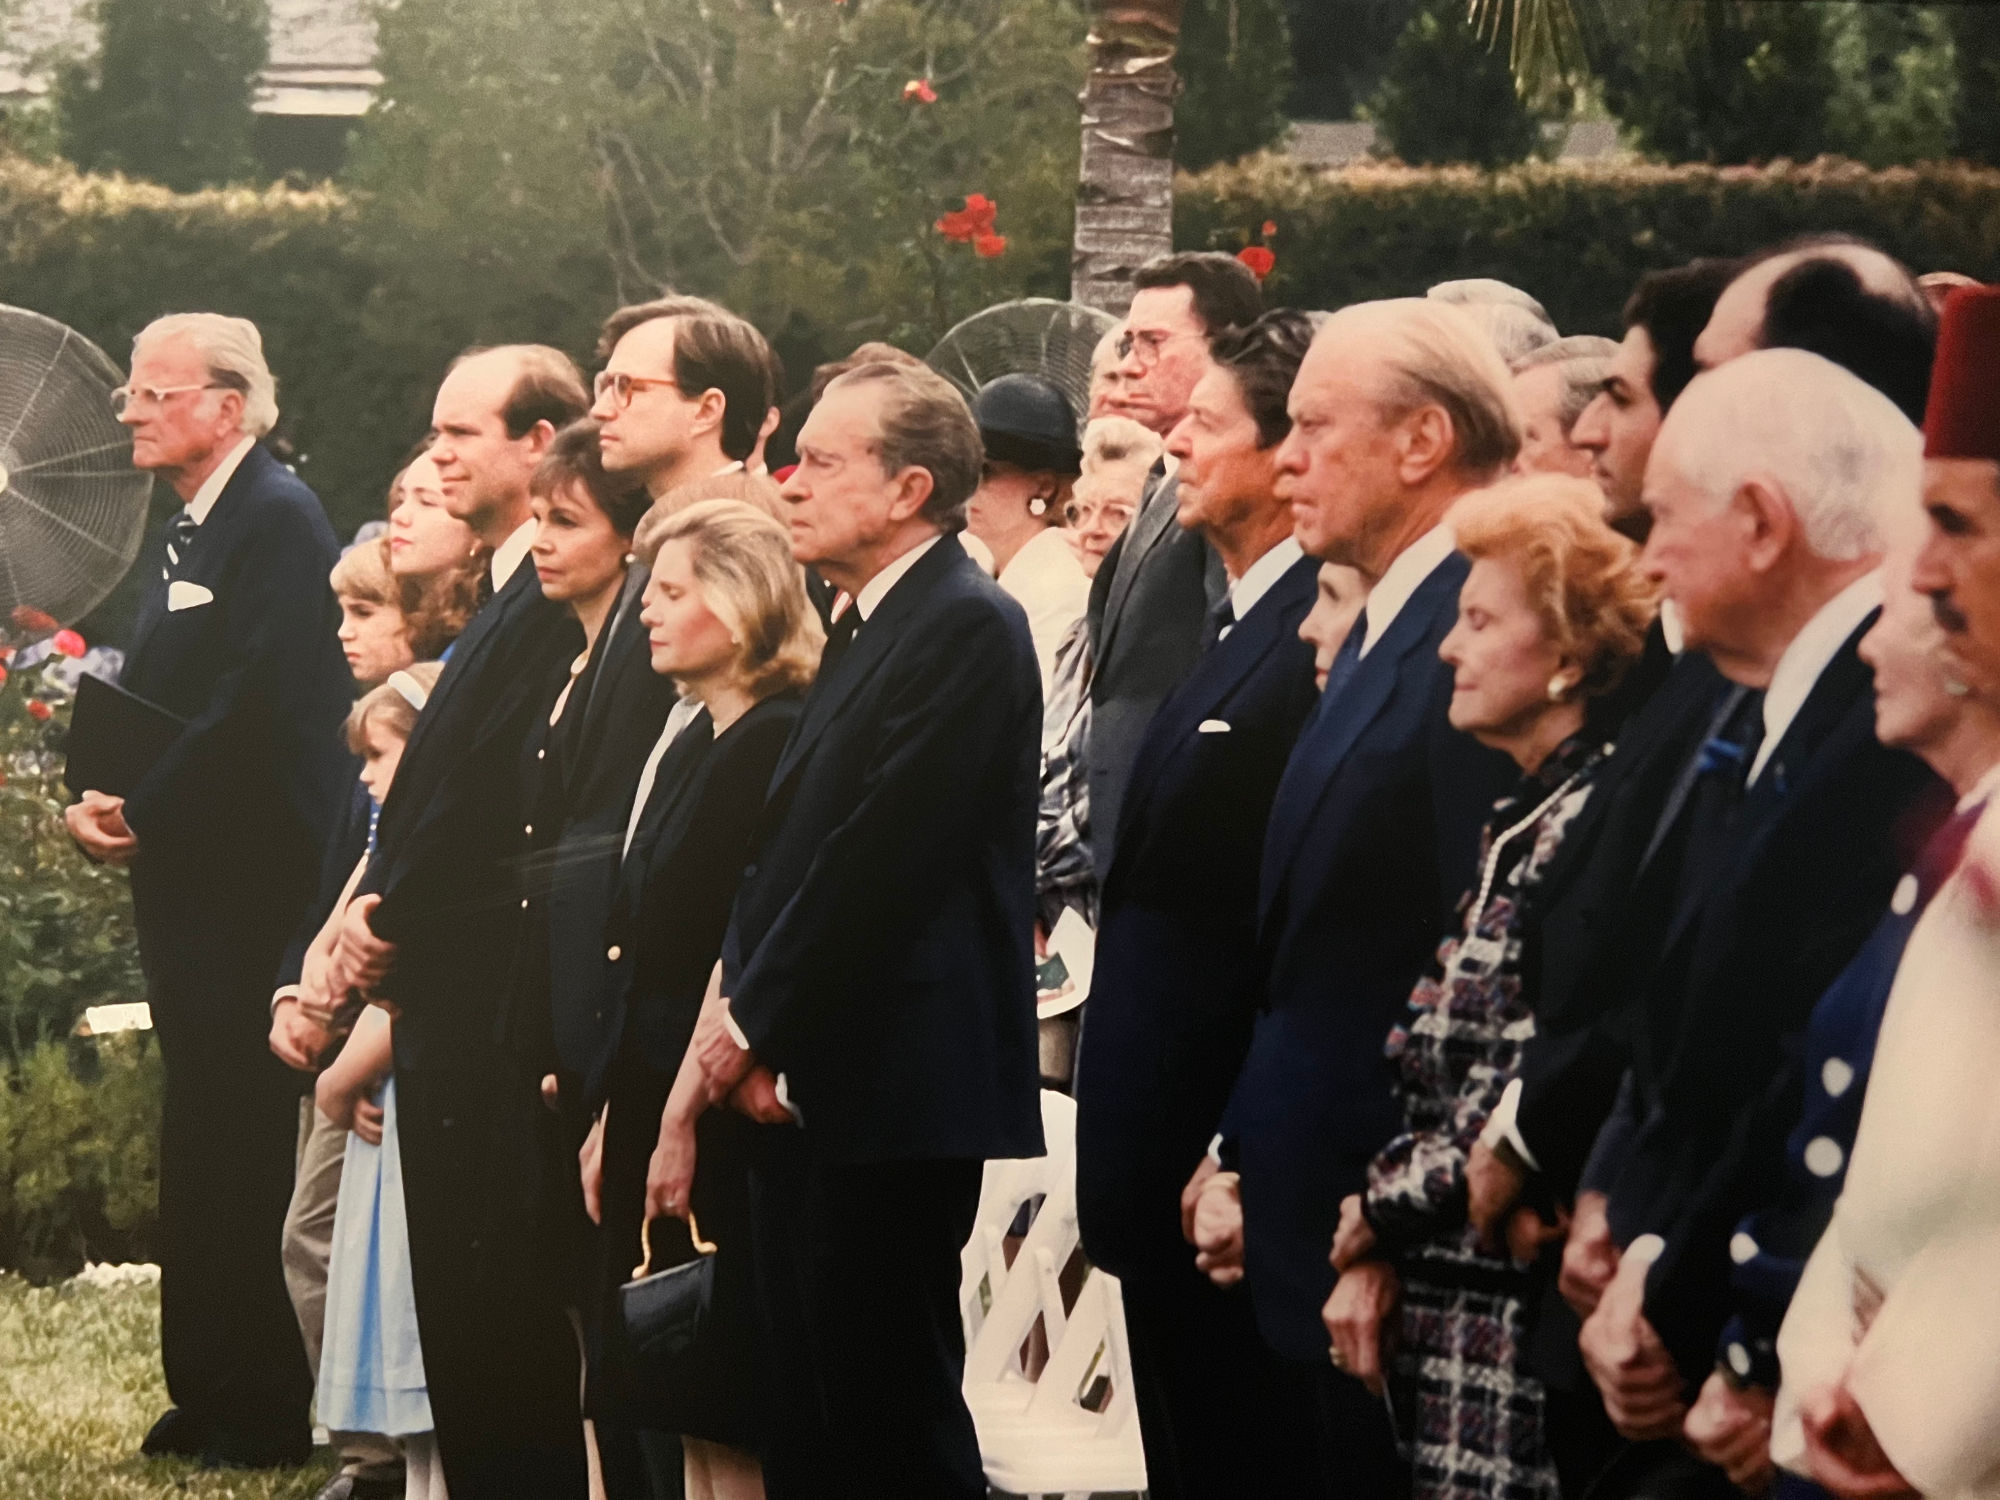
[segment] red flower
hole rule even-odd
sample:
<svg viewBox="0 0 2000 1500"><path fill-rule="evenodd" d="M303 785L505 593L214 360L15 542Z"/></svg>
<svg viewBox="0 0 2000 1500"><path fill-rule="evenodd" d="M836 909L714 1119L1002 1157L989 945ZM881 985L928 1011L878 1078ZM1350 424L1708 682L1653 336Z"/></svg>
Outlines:
<svg viewBox="0 0 2000 1500"><path fill-rule="evenodd" d="M4 687L8 677L7 669L3 666L0 666L0 687Z"/></svg>
<svg viewBox="0 0 2000 1500"><path fill-rule="evenodd" d="M905 102L914 100L926 104L937 103L938 95L928 79L912 79L904 85L902 96Z"/></svg>
<svg viewBox="0 0 2000 1500"><path fill-rule="evenodd" d="M10 662L16 654L16 648L9 644L0 644L0 663Z"/></svg>
<svg viewBox="0 0 2000 1500"><path fill-rule="evenodd" d="M80 658L85 654L87 647L83 637L74 629L65 629L57 632L50 643L54 653L68 658Z"/></svg>
<svg viewBox="0 0 2000 1500"><path fill-rule="evenodd" d="M1238 252L1236 258L1248 267L1260 282L1267 277L1275 265L1275 254L1265 246L1257 245L1246 247Z"/></svg>
<svg viewBox="0 0 2000 1500"><path fill-rule="evenodd" d="M937 231L950 241L969 244L981 236L992 236L997 215L997 204L982 194L976 193L966 196L963 210L948 212L935 222Z"/></svg>
<svg viewBox="0 0 2000 1500"><path fill-rule="evenodd" d="M27 712L38 721L48 721L52 716L53 710L50 704L40 699L30 699L26 705Z"/></svg>
<svg viewBox="0 0 2000 1500"><path fill-rule="evenodd" d="M1262 223L1261 230L1262 236L1267 239L1275 236L1278 231L1278 226L1274 220L1267 219Z"/></svg>
<svg viewBox="0 0 2000 1500"><path fill-rule="evenodd" d="M979 235L973 242L975 253L982 258L995 259L1004 253L1007 245L1007 238L1001 235L988 233Z"/></svg>
<svg viewBox="0 0 2000 1500"><path fill-rule="evenodd" d="M17 605L12 612L12 620L15 626L22 630L35 632L53 630L57 627L59 622L41 610L25 605Z"/></svg>

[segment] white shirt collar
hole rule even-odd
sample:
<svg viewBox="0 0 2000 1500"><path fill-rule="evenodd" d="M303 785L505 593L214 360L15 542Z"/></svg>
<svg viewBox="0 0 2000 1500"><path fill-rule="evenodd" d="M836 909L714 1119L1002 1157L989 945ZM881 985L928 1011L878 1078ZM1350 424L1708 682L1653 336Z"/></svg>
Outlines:
<svg viewBox="0 0 2000 1500"><path fill-rule="evenodd" d="M1746 784L1754 784L1823 672L1864 619L1882 603L1882 581L1879 569L1858 577L1820 607L1785 648L1774 669L1763 699L1764 736L1749 772Z"/></svg>
<svg viewBox="0 0 2000 1500"><path fill-rule="evenodd" d="M1231 605L1231 613L1235 622L1244 619L1269 590L1304 554L1295 536L1288 535L1247 568L1241 577L1230 584L1227 596Z"/></svg>
<svg viewBox="0 0 2000 1500"><path fill-rule="evenodd" d="M1367 596L1363 613L1365 635L1358 654L1364 659L1391 626L1408 600L1437 567L1455 551L1455 537L1449 522L1444 520L1410 545L1393 560Z"/></svg>
<svg viewBox="0 0 2000 1500"><path fill-rule="evenodd" d="M853 607L858 611L860 621L865 623L893 587L915 564L926 553L943 538L940 534L934 534L891 561L863 586L855 598Z"/></svg>
<svg viewBox="0 0 2000 1500"><path fill-rule="evenodd" d="M185 505L184 509L197 527L204 524L215 503L247 454L255 444L255 438L245 433L225 456Z"/></svg>
<svg viewBox="0 0 2000 1500"><path fill-rule="evenodd" d="M490 562L490 574L495 594L504 588L517 568L526 557L534 539L536 523L531 519L524 522L495 549Z"/></svg>
<svg viewBox="0 0 2000 1500"><path fill-rule="evenodd" d="M710 477L716 477L745 471L745 464L739 460L731 460L716 470Z"/></svg>

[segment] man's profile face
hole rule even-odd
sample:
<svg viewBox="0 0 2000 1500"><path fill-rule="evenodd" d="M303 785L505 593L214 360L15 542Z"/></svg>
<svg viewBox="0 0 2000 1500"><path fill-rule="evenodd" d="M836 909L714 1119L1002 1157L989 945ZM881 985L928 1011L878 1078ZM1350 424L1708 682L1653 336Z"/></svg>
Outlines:
<svg viewBox="0 0 2000 1500"><path fill-rule="evenodd" d="M1379 577L1387 559L1377 556L1381 537L1395 525L1406 492L1400 476L1400 452L1394 425L1386 421L1380 395L1385 382L1365 331L1315 341L1295 377L1288 404L1293 427L1276 452L1276 493L1291 504L1295 535L1304 551L1320 560L1353 566L1369 577Z"/></svg>
<svg viewBox="0 0 2000 1500"><path fill-rule="evenodd" d="M891 512L898 486L884 471L879 454L881 392L867 382L831 388L809 415L797 439L798 467L781 489L793 554L799 563L840 566L862 560L897 524Z"/></svg>
<svg viewBox="0 0 2000 1500"><path fill-rule="evenodd" d="M1929 597L1936 620L1945 633L1947 658L1962 668L1968 684L1989 700L2000 693L2000 464L1988 459L1934 458L1925 460L1923 502L1930 523L1912 572L1911 586Z"/></svg>
<svg viewBox="0 0 2000 1500"><path fill-rule="evenodd" d="M1746 607L1755 610L1756 581L1745 564L1746 534L1742 509L1731 502L1720 505L1685 477L1669 454L1656 451L1647 471L1644 494L1651 525L1640 562L1643 571L1679 609L1686 648L1708 650L1726 676L1738 633L1735 628Z"/></svg>
<svg viewBox="0 0 2000 1500"><path fill-rule="evenodd" d="M644 473L655 468L670 469L682 460L692 442L692 423L699 410L699 399L689 399L674 381L674 346L677 318L655 318L631 328L618 342L604 368L607 375L625 374L638 380L623 406L609 389L596 398L590 415L600 423L599 444L604 469L613 473Z"/></svg>
<svg viewBox="0 0 2000 1500"><path fill-rule="evenodd" d="M1562 424L1562 406L1565 381L1563 365L1551 364L1527 369L1514 378L1514 391L1524 419L1523 442L1514 466L1516 474L1553 473L1588 479L1593 475L1593 454L1574 445Z"/></svg>
<svg viewBox="0 0 2000 1500"><path fill-rule="evenodd" d="M1127 354L1118 368L1120 380L1114 408L1164 437L1184 416L1193 387L1211 366L1207 345L1207 330L1195 310L1192 289L1179 285L1137 291L1127 315L1125 331Z"/></svg>
<svg viewBox="0 0 2000 1500"><path fill-rule="evenodd" d="M434 402L431 444L427 452L435 464L448 513L478 529L496 512L525 497L538 452L532 434L510 437L501 410L513 391L519 372L516 363L496 353L468 358L447 375Z"/></svg>
<svg viewBox="0 0 2000 1500"><path fill-rule="evenodd" d="M1271 507L1275 451L1259 447L1259 426L1244 400L1237 378L1226 368L1212 367L1192 391L1187 413L1169 436L1167 450L1179 459L1176 519L1182 528L1212 535L1225 530Z"/></svg>
<svg viewBox="0 0 2000 1500"><path fill-rule="evenodd" d="M1650 384L1657 364L1650 333L1640 324L1628 330L1607 370L1599 393L1579 416L1570 433L1570 442L1590 456L1591 474L1605 494L1607 523L1636 540L1644 540L1648 520L1642 497L1648 459L1664 418Z"/></svg>
<svg viewBox="0 0 2000 1500"><path fill-rule="evenodd" d="M195 468L219 451L233 446L241 437L242 395L230 390L202 389L215 384L205 359L186 336L170 336L147 341L135 353L126 389L134 393L119 420L132 431L132 465L146 471L172 471ZM167 392L156 401L150 392Z"/></svg>

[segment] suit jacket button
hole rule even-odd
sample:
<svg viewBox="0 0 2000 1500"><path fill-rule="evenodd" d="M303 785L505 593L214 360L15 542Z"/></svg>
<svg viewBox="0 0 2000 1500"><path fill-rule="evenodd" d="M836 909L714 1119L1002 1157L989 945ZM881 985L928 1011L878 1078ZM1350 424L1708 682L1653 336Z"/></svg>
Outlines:
<svg viewBox="0 0 2000 1500"><path fill-rule="evenodd" d="M606 955L607 961L615 963L622 957L622 949L619 945L613 944L607 950Z"/></svg>
<svg viewBox="0 0 2000 1500"><path fill-rule="evenodd" d="M532 823L524 826L525 835L532 837L534 830Z"/></svg>
<svg viewBox="0 0 2000 1500"><path fill-rule="evenodd" d="M448 1129L454 1128L455 1124L455 1120L451 1117L444 1117L441 1121L441 1129Z"/></svg>
<svg viewBox="0 0 2000 1500"><path fill-rule="evenodd" d="M743 879L754 879L758 873L758 867L754 862L745 867L743 874Z"/></svg>
<svg viewBox="0 0 2000 1500"><path fill-rule="evenodd" d="M537 751L537 760L540 761L545 759L546 755L546 749L541 749Z"/></svg>

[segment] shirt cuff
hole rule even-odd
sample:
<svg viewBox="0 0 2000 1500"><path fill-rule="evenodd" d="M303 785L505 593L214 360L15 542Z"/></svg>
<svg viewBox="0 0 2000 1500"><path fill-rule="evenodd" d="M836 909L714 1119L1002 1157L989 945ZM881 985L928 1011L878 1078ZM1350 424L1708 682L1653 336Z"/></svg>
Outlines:
<svg viewBox="0 0 2000 1500"><path fill-rule="evenodd" d="M775 1078L775 1096L780 1105L789 1113L795 1125L803 1129L804 1123L802 1111L791 1099L786 1075L780 1072Z"/></svg>
<svg viewBox="0 0 2000 1500"><path fill-rule="evenodd" d="M747 1052L752 1050L750 1042L725 1005L722 1017L724 1026L731 1038L739 1048Z"/></svg>
<svg viewBox="0 0 2000 1500"><path fill-rule="evenodd" d="M1222 1149L1224 1138L1223 1134L1219 1132L1213 1136L1208 1146L1206 1153L1207 1158L1219 1168L1223 1165L1222 1156Z"/></svg>
<svg viewBox="0 0 2000 1500"><path fill-rule="evenodd" d="M270 1002L270 1010L274 1013L277 1005L286 1000L297 1000L301 997L302 989L297 983L280 987L275 991Z"/></svg>
<svg viewBox="0 0 2000 1500"><path fill-rule="evenodd" d="M1530 1171L1540 1172L1539 1163L1521 1135L1518 1124L1518 1112L1523 1086L1521 1079L1517 1077L1508 1082L1498 1103L1490 1116L1478 1140L1490 1150L1497 1150L1504 1142Z"/></svg>

